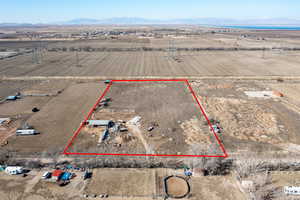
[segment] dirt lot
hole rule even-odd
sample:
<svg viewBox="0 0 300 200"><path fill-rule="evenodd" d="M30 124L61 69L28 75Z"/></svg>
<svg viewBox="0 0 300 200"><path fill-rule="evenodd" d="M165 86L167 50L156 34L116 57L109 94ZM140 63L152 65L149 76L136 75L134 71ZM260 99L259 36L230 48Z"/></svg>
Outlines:
<svg viewBox="0 0 300 200"><path fill-rule="evenodd" d="M210 199L219 200L224 199L228 200L237 199L245 200L247 199L245 195L240 191L234 178L229 176L218 176L214 177L202 177L192 178L191 180L191 184L193 185L191 193L193 194L191 199Z"/></svg>
<svg viewBox="0 0 300 200"><path fill-rule="evenodd" d="M194 152L193 145L201 145L206 148L205 154L214 154L223 155L212 132L210 131L205 119L187 87L184 82L157 82L135 83L124 83L114 82L110 90L105 96L112 98L104 110L100 108L92 115L91 119L118 120L130 121L135 116L141 116L140 126L126 124L129 132L111 133L107 141L97 146L98 139L104 129L90 128L83 129L74 143L73 148L80 152L107 153L125 153L170 154L188 154L197 155L205 152ZM211 146L216 146L216 152L207 152ZM118 142L122 137L121 146L113 145ZM150 131L146 130L151 127L155 128ZM192 128L189 126L195 126L196 128ZM96 136L92 134L97 132Z"/></svg>
<svg viewBox="0 0 300 200"><path fill-rule="evenodd" d="M147 200L154 199L164 199L165 195L163 187L163 178L172 175L183 176L183 170L164 169L160 168L154 169L124 169L120 168L116 169L105 168L103 169L97 169L93 170L93 176L91 180L83 180L81 172L76 171L77 176L65 187L60 187L54 182L40 179L44 171L31 171L27 177L7 175L6 173L0 171L0 195L5 200L15 199L36 200L53 199L60 200L68 198L68 199L83 200L83 195L86 194L90 196L95 195L107 194L109 199L118 200L130 199L128 200L141 199ZM206 199L209 198L214 200L225 199L245 199L244 195L240 192L235 181L231 176L217 177L193 177L188 180L191 190L187 199L197 200L202 198Z"/></svg>
<svg viewBox="0 0 300 200"><path fill-rule="evenodd" d="M23 99L8 103L5 103L0 106L0 109L6 110L7 114L19 114L32 109L32 106L39 105L40 111L36 113L32 114L23 119L41 133L40 135L19 137L14 136L9 139L8 144L5 148L15 151L30 152L41 152L45 151L50 152L54 151L55 152L61 151L67 143L74 131L79 125L87 113L89 108L95 103L94 101L100 93L101 89L104 84L100 83L74 83L69 86L67 82L66 89L56 96L50 97L26 97ZM50 85L40 86L41 90L40 92L45 92ZM36 88L34 87L29 90L24 91L24 93L36 92ZM55 84L51 84L52 91L58 91L55 89ZM65 84L59 83L60 91ZM36 101L40 104L33 104L32 101ZM9 104L16 104L12 107L8 107ZM38 101L40 99L43 101ZM29 103L25 102L29 101Z"/></svg>
<svg viewBox="0 0 300 200"><path fill-rule="evenodd" d="M234 82L226 81L196 82L191 84L195 89L209 116L214 119L219 120L222 128L222 139L227 150L234 152L241 150L248 150L260 152L267 152L278 151L280 148L284 151L288 151L299 152L299 138L297 133L299 128L298 124L299 118L299 113L285 104L290 101L289 92L293 87L287 89L287 97L273 98L266 99L262 98L252 98L245 95L244 91L256 91L271 90L270 84L257 82L244 82L238 81ZM273 89L282 88L281 83L273 83L271 84ZM283 89L278 91L285 93L286 90ZM293 93L294 96L298 93Z"/></svg>
<svg viewBox="0 0 300 200"><path fill-rule="evenodd" d="M185 85L181 84L157 84L153 85L147 84L114 84L107 95L113 99L107 108L98 110L92 115L92 119L107 119L128 121L138 114L142 117L140 132L132 129L121 135L116 134L111 137L109 144L97 146L97 142L104 129L85 130L88 134L80 133L71 152L77 152L116 153L145 153L196 154L195 150L199 149L195 143L204 144L206 152L209 148L205 145L211 135L196 104ZM210 81L193 81L192 85L203 105L209 117L220 121L222 129L221 137L227 151L231 153L235 153L254 149L258 152L299 152L300 139L297 133L299 129L299 108L297 82L287 82L281 83L273 81ZM36 136L21 137L11 136L5 148L13 151L36 152L62 150L96 100L104 90L105 84L98 82L79 83L67 81L53 81L11 81L11 88L1 87L6 95L13 94L18 91L26 95L39 94L50 94L50 96L26 96L19 100L0 104L1 117L10 117L15 122L5 130L7 134L1 134L2 138L6 138L16 128L27 122L42 133ZM263 90L276 90L284 94L283 98L270 99L248 98L243 91L261 91ZM148 126L159 124L152 132L147 131ZM38 107L40 112L32 114L32 107Z"/></svg>
<svg viewBox="0 0 300 200"><path fill-rule="evenodd" d="M290 186L299 187L300 185L299 179L300 177L300 173L296 171L283 171L281 172L272 172L271 174L272 180L272 184L277 190L277 197L275 198L276 200L283 199L290 200L294 200L298 198L298 196L289 196L283 193L284 187L286 186Z"/></svg>
<svg viewBox="0 0 300 200"><path fill-rule="evenodd" d="M93 174L94 174L92 181L88 184L86 192L89 194L108 194L111 196L119 196L124 197L139 196L141 197L154 196L156 188L155 183L155 170L141 169L102 169L100 170L95 170Z"/></svg>
<svg viewBox="0 0 300 200"><path fill-rule="evenodd" d="M39 64L34 63L34 55L30 53L0 60L0 77L19 77L23 81L0 81L0 117L10 117L13 122L0 128L0 140L7 140L8 144L0 148L14 152L20 157L32 161L29 157L34 153L61 153L73 134L105 88L102 81L94 82L86 80L91 76L128 79L134 76L142 79L148 76L189 78L199 76L224 77L224 80L194 80L192 85L209 118L220 122L221 130L220 137L230 157L235 158L236 153L242 157L248 153L257 153L262 156L273 153L287 155L300 152L300 137L298 133L300 128L300 92L299 80L255 81L256 76L299 76L300 50L286 51L283 47L300 48L300 38L299 31L256 31L185 27L174 27L173 32L155 26L155 33L164 37L104 37L93 40L84 39L80 40L68 39L42 41L0 41L0 49L49 48L42 50ZM223 155L219 148L215 148L215 140L187 87L183 84L175 83L137 84L115 83L107 95L112 98L107 107L98 108L90 119L123 120L127 122L136 116L141 116L140 125L121 122L129 131L111 133L107 141L97 144L104 128L84 127L68 152L174 154L196 154ZM6 200L74 199L81 200L83 194L108 194L110 199L142 200L163 199L165 195L163 188L163 178L172 175L183 175L183 170L177 170L164 168L146 169L116 169L102 168L93 170L93 179L84 182L80 174L73 183L61 188L40 180L41 172L34 172L25 177L8 175L0 172L0 197ZM190 199L211 199L215 200L228 199L246 199L232 175L222 176L192 177L188 180L191 187ZM129 157L100 157L94 163L104 166L110 162L118 166L137 166L137 159L148 166L155 162L155 158ZM275 186L298 185L298 172L290 173L271 173ZM15 129L21 127L26 122L33 126L42 134L33 136L14 136ZM282 93L284 97L258 98L248 97L244 91L277 91ZM115 51L103 50L75 52L61 50L61 52L47 51L53 48L89 47L97 48L119 48ZM228 50L175 51L175 59L171 57L172 40L175 48L247 48L247 50ZM94 31L95 27L68 27L55 27L57 32L69 34L88 30ZM185 160L161 157L162 162L186 162L192 165L200 163L198 158ZM9 102L2 102L3 98L20 91L24 95L20 100ZM60 156L57 160L78 161L87 157ZM96 27L100 30L127 30L133 27ZM226 79L226 76L250 76L251 80ZM35 81L27 81L31 76L42 77ZM189 34L177 35L178 29L184 33L189 29ZM276 48L265 51L250 48L265 48ZM37 107L41 110L33 114L32 107ZM140 47L157 48L151 52ZM152 30L149 26L135 29ZM132 51L123 51L119 49L128 48ZM37 31L49 31L47 27ZM60 80L52 80L57 76L61 76ZM76 81L75 75L83 78ZM146 130L151 126L155 128L151 131ZM43 158L50 163L52 158ZM6 30L11 33L16 30ZM65 78L75 80L61 80Z"/></svg>
<svg viewBox="0 0 300 200"><path fill-rule="evenodd" d="M83 190L87 182L82 180L82 172L76 171L77 176L71 180L69 184L64 187L59 187L57 183L50 180L45 180L41 178L45 170L41 171L30 171L26 177L22 177L21 175L8 175L4 172L0 172L1 187L0 191L1 199L8 200L14 199L35 200L44 200L49 199L62 200L67 198L70 199L81 199Z"/></svg>
<svg viewBox="0 0 300 200"><path fill-rule="evenodd" d="M94 177L90 183L87 186L86 192L92 194L100 194L104 193L109 194L110 198L119 197L127 198L134 197L138 197L142 198L149 197L163 198L165 194L163 190L163 178L170 175L178 175L182 176L184 170L158 169L101 169L97 170L94 170ZM192 177L189 181L191 188L191 192L188 199L211 199L215 200L222 199L246 199L244 195L240 192L234 179L230 176L223 177Z"/></svg>
<svg viewBox="0 0 300 200"><path fill-rule="evenodd" d="M127 36L118 36L114 39L107 37L101 37L94 39L74 39L66 38L65 41L57 41L54 39L42 41L35 40L31 41L0 40L0 47L7 49L34 48L39 47L43 48L39 59L40 64L33 63L34 57L32 53L29 53L11 58L0 60L0 72L1 76L118 76L172 76L237 75L300 75L298 68L300 51L286 51L281 48L300 48L300 40L299 31L264 31L234 30L213 28L195 27L174 27L169 31L156 27L148 27L135 27L137 31L152 31L155 33L165 35L161 38L149 37L141 37L133 35ZM125 31L132 30L132 27L85 27L65 27L63 29L56 27L38 28L31 30L42 33L49 28L52 32L79 33L96 28L100 30L110 30ZM222 50L218 51L214 50L204 51L180 51L174 52L175 56L179 58L179 62L170 57L173 52L169 52L171 46L184 49L198 48L275 48L270 51L255 50L251 51L226 51ZM135 51L126 51L112 52L108 50L99 52L78 52L78 58L76 52L53 52L47 51L53 48L73 48L79 48L128 48ZM148 48L156 48L155 51L146 51L138 49L143 47ZM178 30L181 30L183 34L177 35ZM169 44L171 40L175 45ZM78 63L82 67L77 67ZM156 51L160 48L161 51Z"/></svg>
<svg viewBox="0 0 300 200"><path fill-rule="evenodd" d="M77 58L75 52L47 52L43 57L41 64L32 64L32 55L28 54L2 60L0 60L0 72L2 76L96 76L187 76L220 75L234 76L241 75L277 75L281 76L294 75L300 75L298 68L299 58L299 52L285 52L281 54L274 52L267 52L265 53L257 51L235 51L231 52L213 51L191 52L181 52L179 57L182 62L178 62L169 57L169 53L165 52L79 52L79 63L81 67L77 67Z"/></svg>
<svg viewBox="0 0 300 200"><path fill-rule="evenodd" d="M14 95L18 92L27 88L29 88L38 83L40 81L0 81L0 101L4 100L7 96Z"/></svg>

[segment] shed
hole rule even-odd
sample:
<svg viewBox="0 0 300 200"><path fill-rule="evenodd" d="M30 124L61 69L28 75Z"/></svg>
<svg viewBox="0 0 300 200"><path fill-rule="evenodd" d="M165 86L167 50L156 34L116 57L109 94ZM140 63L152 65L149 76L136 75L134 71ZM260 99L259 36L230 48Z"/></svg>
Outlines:
<svg viewBox="0 0 300 200"><path fill-rule="evenodd" d="M52 173L52 179L54 179L59 180L63 173L63 171L58 169L56 171L55 169Z"/></svg>
<svg viewBox="0 0 300 200"><path fill-rule="evenodd" d="M112 127L113 125L113 121L109 120L87 120L87 125L96 127L99 126L103 126Z"/></svg>
<svg viewBox="0 0 300 200"><path fill-rule="evenodd" d="M104 131L103 132L101 138L101 140L102 142L107 139L107 138L109 135L109 130L107 129Z"/></svg>

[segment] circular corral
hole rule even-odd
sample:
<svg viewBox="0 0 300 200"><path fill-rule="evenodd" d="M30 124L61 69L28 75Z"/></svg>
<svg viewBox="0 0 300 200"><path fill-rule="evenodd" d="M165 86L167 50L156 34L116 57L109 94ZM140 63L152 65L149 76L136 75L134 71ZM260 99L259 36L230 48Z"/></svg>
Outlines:
<svg viewBox="0 0 300 200"><path fill-rule="evenodd" d="M168 197L175 198L183 198L187 196L190 192L190 186L186 179L180 176L169 176L164 178L164 186L165 192Z"/></svg>

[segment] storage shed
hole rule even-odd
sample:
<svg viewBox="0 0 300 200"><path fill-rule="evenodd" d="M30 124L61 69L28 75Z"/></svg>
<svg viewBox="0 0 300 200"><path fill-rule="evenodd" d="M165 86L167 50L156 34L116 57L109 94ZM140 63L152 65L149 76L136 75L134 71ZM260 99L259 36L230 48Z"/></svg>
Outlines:
<svg viewBox="0 0 300 200"><path fill-rule="evenodd" d="M52 173L52 179L59 180L61 177L63 173L63 171L58 169L56 171L55 169Z"/></svg>
<svg viewBox="0 0 300 200"><path fill-rule="evenodd" d="M103 131L101 138L101 142L102 142L108 138L109 134L109 130L107 129Z"/></svg>

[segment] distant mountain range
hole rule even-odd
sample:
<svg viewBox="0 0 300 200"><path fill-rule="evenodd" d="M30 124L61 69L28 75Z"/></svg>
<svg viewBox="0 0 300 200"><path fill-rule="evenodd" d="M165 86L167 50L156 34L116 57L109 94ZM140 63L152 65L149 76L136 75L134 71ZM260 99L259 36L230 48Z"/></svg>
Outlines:
<svg viewBox="0 0 300 200"><path fill-rule="evenodd" d="M239 20L232 19L210 18L195 18L175 19L165 20L155 19L135 18L131 18L126 17L122 18L116 18L100 19L102 20L84 18L80 19L76 19L60 23L63 24L69 25L98 24L190 24L195 25L199 24L212 25L300 25L300 20L282 18L266 19Z"/></svg>
<svg viewBox="0 0 300 200"><path fill-rule="evenodd" d="M68 21L48 23L41 24L21 23L0 23L0 26L32 26L55 25L108 25L112 24L119 25L141 25L146 24L144 25L157 24L177 24L198 25L274 25L272 26L279 25L289 25L300 26L300 20L294 19L281 18L263 19L259 19L239 20L233 19L211 18L196 18L174 19L167 20L155 19L150 19L130 17L117 17L119 18L97 19L83 18L75 19Z"/></svg>

